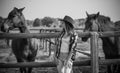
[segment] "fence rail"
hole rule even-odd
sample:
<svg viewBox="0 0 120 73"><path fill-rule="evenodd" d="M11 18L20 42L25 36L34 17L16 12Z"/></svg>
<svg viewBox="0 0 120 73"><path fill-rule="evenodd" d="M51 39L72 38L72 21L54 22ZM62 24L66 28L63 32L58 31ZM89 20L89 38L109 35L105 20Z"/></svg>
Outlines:
<svg viewBox="0 0 120 73"><path fill-rule="evenodd" d="M13 68L26 67L37 67L35 68L40 67L56 67L56 66L55 62L28 62L30 63L27 62L25 63L0 63L0 68ZM120 59L108 59L104 60L99 60L99 64L102 65L107 65L116 64L120 64ZM88 60L82 60L78 62L78 61L73 63L73 66L87 66L91 65L91 60L90 59Z"/></svg>
<svg viewBox="0 0 120 73"><path fill-rule="evenodd" d="M30 27L27 29L32 30L39 30L43 29L44 30L63 30L61 28L57 28L45 27ZM83 30L85 28L75 28L75 30ZM17 29L19 28L15 28L15 29L12 30L14 31L19 30Z"/></svg>
<svg viewBox="0 0 120 73"><path fill-rule="evenodd" d="M0 38L12 38L10 39L19 38L54 38L59 36L60 34L60 32L56 32L58 33L0 33ZM98 32L100 38L101 37L107 37L120 36L120 31L115 31L117 32L110 31L112 32L103 32L105 33L101 32ZM78 36L81 37L90 37L92 32L78 32Z"/></svg>
<svg viewBox="0 0 120 73"><path fill-rule="evenodd" d="M4 38L12 38L10 39L19 38L52 38L59 37L60 33L60 32L56 33L0 33L0 37L1 39Z"/></svg>

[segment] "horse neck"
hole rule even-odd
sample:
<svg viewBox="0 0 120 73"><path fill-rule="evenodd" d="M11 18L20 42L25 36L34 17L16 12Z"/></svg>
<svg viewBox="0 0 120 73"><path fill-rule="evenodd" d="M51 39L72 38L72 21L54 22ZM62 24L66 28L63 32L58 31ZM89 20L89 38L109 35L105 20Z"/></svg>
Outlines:
<svg viewBox="0 0 120 73"><path fill-rule="evenodd" d="M114 32L116 29L114 23L110 21L109 21L105 23L98 22L99 24L99 30L100 28L99 32L112 32L110 31ZM108 39L113 43L115 43L115 37L105 37Z"/></svg>
<svg viewBox="0 0 120 73"><path fill-rule="evenodd" d="M102 24L101 26L101 23L99 28L102 29L99 31L102 32L107 32L114 31L114 26L112 25L108 26L108 24L106 25L107 24ZM108 40L111 44L115 45L115 37L102 37L103 41L107 42ZM101 27L102 27L103 28L101 28ZM107 39L107 40L106 41L106 39Z"/></svg>
<svg viewBox="0 0 120 73"><path fill-rule="evenodd" d="M30 32L25 21L25 17L24 19L20 24L24 25L21 27L19 27L20 33L30 33Z"/></svg>
<svg viewBox="0 0 120 73"><path fill-rule="evenodd" d="M111 21L102 22L97 20L98 26L99 24L99 29L103 30L102 31L102 32L111 31L115 31L116 29L115 24Z"/></svg>
<svg viewBox="0 0 120 73"><path fill-rule="evenodd" d="M104 32L115 31L115 27L112 22L103 23L99 22L98 23L99 28L98 26L99 32ZM103 45L105 45L108 47L111 47L111 49L117 48L117 43L116 45L117 41L116 39L118 38L114 37L101 37L102 41L103 41ZM103 46L103 47L104 47L105 46Z"/></svg>
<svg viewBox="0 0 120 73"><path fill-rule="evenodd" d="M102 41L108 43L108 42L112 44L112 45L116 45L115 38L116 37L102 37L102 39L101 37Z"/></svg>
<svg viewBox="0 0 120 73"><path fill-rule="evenodd" d="M116 55L114 54L118 55L120 52L119 48L118 50L119 46L119 42L120 42L118 38L116 37L103 37L101 38L103 42L103 46L104 50L106 49L107 53L109 49L109 53L110 51L112 55ZM113 31L115 31L114 27L111 27L111 24L110 27L107 27L107 24L105 28L104 26L104 30L102 30L102 32Z"/></svg>

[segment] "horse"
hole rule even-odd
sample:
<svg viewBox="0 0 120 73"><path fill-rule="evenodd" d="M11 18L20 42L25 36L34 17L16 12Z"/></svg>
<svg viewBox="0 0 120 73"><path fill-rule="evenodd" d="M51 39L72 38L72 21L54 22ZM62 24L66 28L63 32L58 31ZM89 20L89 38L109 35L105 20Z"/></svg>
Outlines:
<svg viewBox="0 0 120 73"><path fill-rule="evenodd" d="M13 39L11 45L12 50L16 58L17 62L34 62L36 57L38 48L39 48L39 42L37 38L16 38L18 39ZM29 28L28 30L27 25L25 21L25 18L22 12L23 11L25 7L19 9L15 7L14 7L12 11L8 14L8 18L7 19L9 20L9 24L8 22L5 22L3 28L4 26L3 30L4 29L7 31L11 30L15 28L18 28L21 34L22 33L30 33ZM32 67L27 68L23 67L25 68L20 68L20 72L23 73L31 73L32 71ZM7 28L4 27L8 26L7 27Z"/></svg>
<svg viewBox="0 0 120 73"><path fill-rule="evenodd" d="M114 23L113 23L109 17L102 15L101 16L99 11L97 14L89 14L86 12L87 17L85 22L85 26L83 32L88 32L92 31L97 32L101 32L114 31L112 32L116 31L120 31L119 30ZM120 45L119 47L120 43L119 39L120 41L119 37L101 37L103 45L103 51L105 55L105 59L119 59L120 57ZM107 69L108 73L119 73L120 69L120 66L119 65L115 65L111 66L113 65L109 66L111 65L107 66ZM89 37L82 37L82 41L84 41L84 42L88 40Z"/></svg>

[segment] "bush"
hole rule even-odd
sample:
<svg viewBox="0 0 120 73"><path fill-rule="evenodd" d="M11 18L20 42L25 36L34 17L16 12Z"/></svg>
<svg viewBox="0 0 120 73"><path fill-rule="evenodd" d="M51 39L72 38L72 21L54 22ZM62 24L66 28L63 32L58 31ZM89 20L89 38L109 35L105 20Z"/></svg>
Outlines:
<svg viewBox="0 0 120 73"><path fill-rule="evenodd" d="M33 23L33 27L36 27L41 25L41 20L38 18L36 18Z"/></svg>

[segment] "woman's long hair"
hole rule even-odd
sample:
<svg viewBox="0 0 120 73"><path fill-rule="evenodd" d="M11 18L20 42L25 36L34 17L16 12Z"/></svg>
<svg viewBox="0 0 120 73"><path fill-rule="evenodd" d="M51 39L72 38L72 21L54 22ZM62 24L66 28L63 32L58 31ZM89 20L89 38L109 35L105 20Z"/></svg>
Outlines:
<svg viewBox="0 0 120 73"><path fill-rule="evenodd" d="M69 36L73 31L74 27L73 24L70 23L65 21L65 25L66 31L68 34Z"/></svg>

